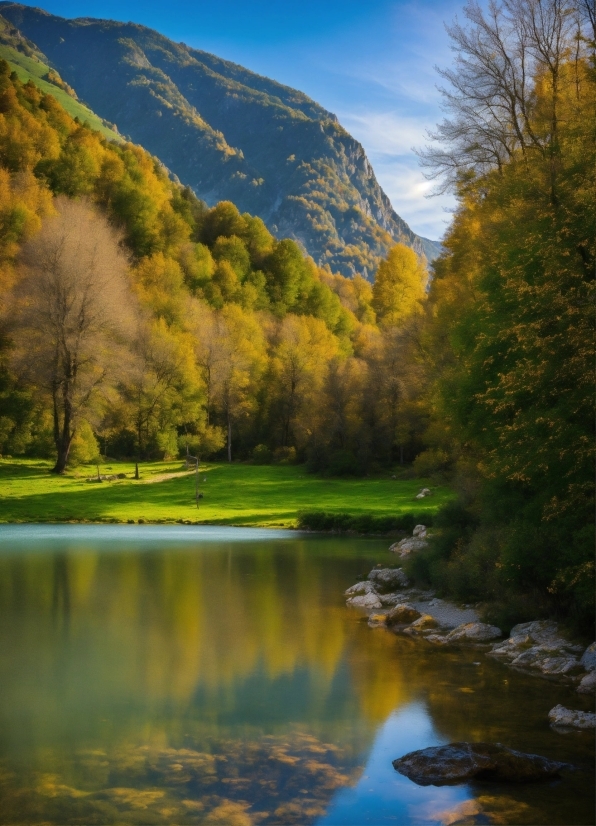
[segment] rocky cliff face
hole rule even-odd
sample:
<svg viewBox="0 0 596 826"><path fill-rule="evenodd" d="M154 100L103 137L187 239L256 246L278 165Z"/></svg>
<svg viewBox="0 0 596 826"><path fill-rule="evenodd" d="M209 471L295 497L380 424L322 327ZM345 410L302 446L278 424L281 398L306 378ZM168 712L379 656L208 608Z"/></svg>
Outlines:
<svg viewBox="0 0 596 826"><path fill-rule="evenodd" d="M371 278L379 260L396 240L404 242L433 260L441 246L416 235L395 212L378 182L362 147L338 122L336 117L300 92L204 52L171 41L156 32L139 25L89 19L68 20L15 3L2 2L0 12L42 51L59 73L100 116L118 125L119 130L147 148L210 205L224 199L233 201L240 209L261 216L275 235L297 239L318 263L349 276L359 272Z"/></svg>

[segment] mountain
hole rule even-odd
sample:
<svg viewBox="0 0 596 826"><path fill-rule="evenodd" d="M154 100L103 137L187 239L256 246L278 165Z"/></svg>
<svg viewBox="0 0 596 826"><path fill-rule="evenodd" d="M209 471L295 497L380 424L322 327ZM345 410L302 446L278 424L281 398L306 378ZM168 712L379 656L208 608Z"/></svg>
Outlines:
<svg viewBox="0 0 596 826"><path fill-rule="evenodd" d="M48 65L48 60L31 41L26 38L6 20L0 16L0 58L6 60L22 82L32 81L45 93L53 95L64 108L73 118L77 117L110 140L122 141L122 137L115 131L113 125L100 118L79 100L74 90L63 81L59 74Z"/></svg>
<svg viewBox="0 0 596 826"><path fill-rule="evenodd" d="M396 213L378 183L362 146L339 124L336 117L302 93L215 56L172 41L157 32L137 24L85 18L69 20L20 4L0 1L0 13L43 53L49 63L95 112L153 153L203 200L212 205L221 200L231 200L242 210L260 216L276 236L295 238L317 262L345 275L361 273L370 278L394 241L403 241L432 260L440 253L440 244L417 236Z"/></svg>

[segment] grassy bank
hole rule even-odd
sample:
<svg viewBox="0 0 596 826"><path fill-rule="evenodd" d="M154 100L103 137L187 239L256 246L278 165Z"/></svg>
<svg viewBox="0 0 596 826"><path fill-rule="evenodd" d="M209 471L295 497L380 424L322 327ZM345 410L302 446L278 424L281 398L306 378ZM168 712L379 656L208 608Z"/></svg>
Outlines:
<svg viewBox="0 0 596 826"><path fill-rule="evenodd" d="M101 467L101 474L127 473L127 478L97 484L88 480L96 474L95 467L79 467L61 478L49 474L50 463L43 461L2 459L0 463L0 521L8 522L144 520L148 522L187 520L220 524L293 527L297 525L299 513L317 511L327 514L348 515L352 518L370 515L374 520L411 514L432 514L452 496L447 486L434 488L432 496L421 500L414 499L422 486L429 486L425 480L393 480L387 477L360 479L329 479L306 474L302 466L262 466L215 464L201 466L200 489L204 496L197 511L194 498L194 473L185 473L182 462L157 462L140 465L140 481L133 480L134 464L114 462Z"/></svg>

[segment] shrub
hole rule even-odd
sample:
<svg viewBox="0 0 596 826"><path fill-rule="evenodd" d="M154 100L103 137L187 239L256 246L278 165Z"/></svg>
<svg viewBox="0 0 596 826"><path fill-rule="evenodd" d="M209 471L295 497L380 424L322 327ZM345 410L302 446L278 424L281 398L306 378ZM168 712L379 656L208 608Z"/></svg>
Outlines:
<svg viewBox="0 0 596 826"><path fill-rule="evenodd" d="M274 451L273 460L276 464L283 465L288 465L296 463L296 451L295 447L279 447Z"/></svg>
<svg viewBox="0 0 596 826"><path fill-rule="evenodd" d="M255 464L262 465L270 464L272 460L273 456L272 452L267 446L263 444L258 444L254 449L252 453L252 457Z"/></svg>
<svg viewBox="0 0 596 826"><path fill-rule="evenodd" d="M419 514L408 513L396 515L355 514L343 513L331 513L319 511L303 511L298 514L298 528L316 531L350 532L384 534L396 531L411 532L416 524L422 523L428 525L432 524L431 513Z"/></svg>
<svg viewBox="0 0 596 826"><path fill-rule="evenodd" d="M425 477L445 471L449 465L449 457L447 453L440 449L429 449L420 453L414 460L412 464L412 468L417 476Z"/></svg>

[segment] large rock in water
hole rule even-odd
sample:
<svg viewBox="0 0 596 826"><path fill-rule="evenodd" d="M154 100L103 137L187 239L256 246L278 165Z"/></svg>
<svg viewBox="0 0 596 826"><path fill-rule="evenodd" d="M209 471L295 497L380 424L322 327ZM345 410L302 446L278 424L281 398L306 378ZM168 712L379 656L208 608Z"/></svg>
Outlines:
<svg viewBox="0 0 596 826"><path fill-rule="evenodd" d="M501 782L535 782L556 776L567 764L550 760L541 756L514 751L500 744L459 742L452 744L415 751L393 761L393 768L419 785L452 785L466 782L473 779Z"/></svg>
<svg viewBox="0 0 596 826"><path fill-rule="evenodd" d="M402 588L408 586L408 579L404 572L401 568L394 569L388 568L382 568L380 569L373 569L368 575L368 579L374 583L375 588L378 593L386 593L390 592L396 588Z"/></svg>
<svg viewBox="0 0 596 826"><path fill-rule="evenodd" d="M548 716L551 724L556 727L586 729L591 729L596 728L596 714L579 710L568 709L559 704L550 711Z"/></svg>

